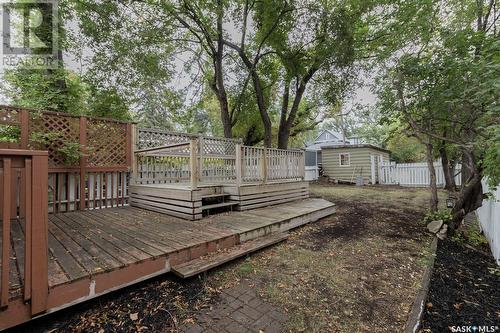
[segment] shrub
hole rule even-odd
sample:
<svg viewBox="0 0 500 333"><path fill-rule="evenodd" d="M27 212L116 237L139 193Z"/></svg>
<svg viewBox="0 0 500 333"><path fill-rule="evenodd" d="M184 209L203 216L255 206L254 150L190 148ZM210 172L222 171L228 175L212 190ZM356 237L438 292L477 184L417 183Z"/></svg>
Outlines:
<svg viewBox="0 0 500 333"><path fill-rule="evenodd" d="M451 212L451 210L447 209L442 209L444 210L439 210L435 212L429 211L426 214L423 220L423 222L427 224L433 221L438 220L442 220L445 224L450 221L452 217Z"/></svg>

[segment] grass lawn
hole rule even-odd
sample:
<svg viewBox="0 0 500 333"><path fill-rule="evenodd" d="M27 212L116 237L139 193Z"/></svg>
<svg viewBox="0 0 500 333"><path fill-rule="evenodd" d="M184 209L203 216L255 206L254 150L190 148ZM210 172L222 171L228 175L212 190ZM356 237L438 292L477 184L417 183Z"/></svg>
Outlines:
<svg viewBox="0 0 500 333"><path fill-rule="evenodd" d="M207 282L215 288L228 287L243 279L258 288L261 296L287 312L289 319L287 330L291 332L393 332L402 331L410 308L422 277L424 265L428 259L431 236L425 232L425 226L421 221L428 205L429 193L428 189L406 189L390 187L362 187L331 185L311 185L312 196L322 197L337 204L337 212L328 218L293 231L287 242L268 249L210 274Z"/></svg>

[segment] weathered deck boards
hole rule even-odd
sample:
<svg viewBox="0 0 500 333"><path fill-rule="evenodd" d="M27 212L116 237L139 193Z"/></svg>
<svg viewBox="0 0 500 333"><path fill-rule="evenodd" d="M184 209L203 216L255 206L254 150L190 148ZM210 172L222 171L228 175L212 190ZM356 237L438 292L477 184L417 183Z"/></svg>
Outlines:
<svg viewBox="0 0 500 333"><path fill-rule="evenodd" d="M221 265L225 263L250 253L283 241L288 238L288 233L274 233L274 234L254 240L246 242L224 251L212 254L172 267L172 272L177 275L183 278L191 277Z"/></svg>
<svg viewBox="0 0 500 333"><path fill-rule="evenodd" d="M224 186L224 192L230 194L229 199L239 203L236 207L236 210L244 211L267 206L276 205L307 198L309 197L309 183L306 181L289 181L285 182L260 184L245 184L241 186Z"/></svg>
<svg viewBox="0 0 500 333"><path fill-rule="evenodd" d="M234 212L211 216L198 221L189 221L130 206L96 210L49 214L49 312L82 301L153 276L170 271L170 266L182 264L218 250L232 247L242 242L275 232L283 232L333 213L335 208L333 204L321 199L306 199L285 204L242 212ZM11 254L10 299L19 301L17 306L23 306L22 298L24 263L24 222L20 220L12 220L11 242L12 242ZM9 306L6 311L0 311L0 329L13 325L9 318Z"/></svg>

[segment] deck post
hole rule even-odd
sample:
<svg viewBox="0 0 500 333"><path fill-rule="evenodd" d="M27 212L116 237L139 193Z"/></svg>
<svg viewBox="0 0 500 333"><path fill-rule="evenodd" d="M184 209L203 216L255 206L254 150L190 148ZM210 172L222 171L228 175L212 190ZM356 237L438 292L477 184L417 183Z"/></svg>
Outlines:
<svg viewBox="0 0 500 333"><path fill-rule="evenodd" d="M197 189L198 185L197 158L197 145L198 141L196 137L192 137L190 140L190 175L191 189L193 190Z"/></svg>
<svg viewBox="0 0 500 333"><path fill-rule="evenodd" d="M262 177L263 183L267 183L267 148L264 147L263 150L261 163L262 171Z"/></svg>
<svg viewBox="0 0 500 333"><path fill-rule="evenodd" d="M241 143L236 143L235 148L235 164L236 180L236 184L238 187L241 186L242 180L242 147Z"/></svg>
<svg viewBox="0 0 500 333"><path fill-rule="evenodd" d="M133 127L134 127L132 123L127 123L126 126L126 161L127 167L131 167L133 155L134 148L133 135L133 131L134 133Z"/></svg>
<svg viewBox="0 0 500 333"><path fill-rule="evenodd" d="M301 155L299 160L300 165L299 168L300 172L300 176L301 180L304 180L305 178L305 150L301 150L300 153Z"/></svg>
<svg viewBox="0 0 500 333"><path fill-rule="evenodd" d="M85 198L85 178L87 158L84 154L80 159L80 210L85 210L86 203ZM87 118L83 116L80 117L79 130L79 138L80 148L83 154L85 153L84 149L85 149L87 138Z"/></svg>
<svg viewBox="0 0 500 333"><path fill-rule="evenodd" d="M136 156L135 151L138 147L137 146L137 129L135 124L129 124L130 128L131 141L130 146L130 154L131 178L130 182L131 184L135 184L136 180L138 177L138 167L137 163L138 163Z"/></svg>
<svg viewBox="0 0 500 333"><path fill-rule="evenodd" d="M2 158L3 170L3 177L1 181L2 192L2 261L0 297L0 307L2 308L7 307L9 299L9 284L10 262L10 233L11 211L11 188L12 184L11 179L12 175L11 162L11 158Z"/></svg>
<svg viewBox="0 0 500 333"><path fill-rule="evenodd" d="M31 211L36 213L31 215L31 261L32 265L31 270L31 314L34 315L42 312L47 309L48 292L48 190L48 155L33 155L32 160L32 190Z"/></svg>
<svg viewBox="0 0 500 333"><path fill-rule="evenodd" d="M23 109L21 110L20 111L20 127L21 131L20 136L20 148L23 149L28 149L29 137L29 115L27 110Z"/></svg>
<svg viewBox="0 0 500 333"><path fill-rule="evenodd" d="M198 141L199 139L198 162L198 176L201 183L203 180L203 147L204 143L203 136L199 136Z"/></svg>

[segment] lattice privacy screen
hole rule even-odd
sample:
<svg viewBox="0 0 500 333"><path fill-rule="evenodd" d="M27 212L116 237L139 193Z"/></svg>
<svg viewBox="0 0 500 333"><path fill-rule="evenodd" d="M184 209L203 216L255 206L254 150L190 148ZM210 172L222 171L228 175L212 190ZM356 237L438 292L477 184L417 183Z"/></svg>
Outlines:
<svg viewBox="0 0 500 333"><path fill-rule="evenodd" d="M121 169L129 167L129 161L131 133L130 124L122 122L110 120L76 116L54 112L30 110L5 106L0 106L0 148L14 148L47 150L49 154L49 168L70 168L80 166L80 159L85 156L86 160L85 168L89 169L96 168L112 168Z"/></svg>
<svg viewBox="0 0 500 333"><path fill-rule="evenodd" d="M211 156L235 156L236 144L240 141L235 139L216 138L199 135L172 132L154 129L144 129L142 128L138 130L137 143L137 149L143 149L152 148L174 144L181 143L188 143L193 137L197 138L200 146L199 150L201 151L202 155ZM184 147L183 149L176 148L171 151L181 151L188 155L190 150Z"/></svg>

